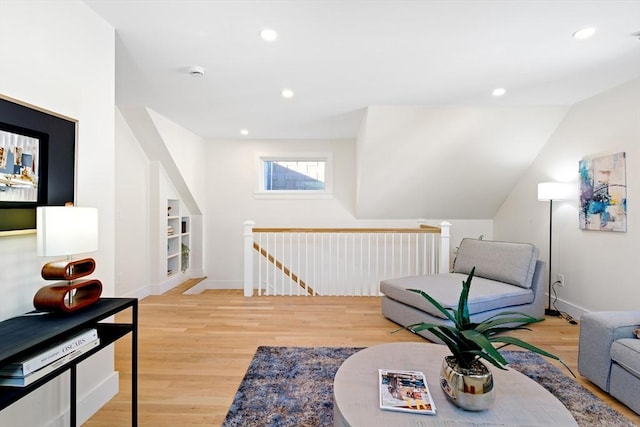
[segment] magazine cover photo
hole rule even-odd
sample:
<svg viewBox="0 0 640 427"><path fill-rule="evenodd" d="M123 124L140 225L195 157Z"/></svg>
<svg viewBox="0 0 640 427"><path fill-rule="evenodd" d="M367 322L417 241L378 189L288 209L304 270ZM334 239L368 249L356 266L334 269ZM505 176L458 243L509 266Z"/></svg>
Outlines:
<svg viewBox="0 0 640 427"><path fill-rule="evenodd" d="M426 414L436 414L436 409L427 386L426 379L423 373L418 371L406 371L379 369L380 398L380 409Z"/></svg>

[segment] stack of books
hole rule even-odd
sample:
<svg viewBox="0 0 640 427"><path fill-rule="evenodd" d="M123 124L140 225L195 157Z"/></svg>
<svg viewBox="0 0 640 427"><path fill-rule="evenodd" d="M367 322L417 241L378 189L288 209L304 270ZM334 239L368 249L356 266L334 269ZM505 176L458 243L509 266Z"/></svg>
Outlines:
<svg viewBox="0 0 640 427"><path fill-rule="evenodd" d="M34 382L70 362L81 355L98 346L100 342L96 329L90 329L79 334L69 339L52 346L40 352L31 355L25 358L21 361L9 364L0 368L0 386L17 387L24 387Z"/></svg>

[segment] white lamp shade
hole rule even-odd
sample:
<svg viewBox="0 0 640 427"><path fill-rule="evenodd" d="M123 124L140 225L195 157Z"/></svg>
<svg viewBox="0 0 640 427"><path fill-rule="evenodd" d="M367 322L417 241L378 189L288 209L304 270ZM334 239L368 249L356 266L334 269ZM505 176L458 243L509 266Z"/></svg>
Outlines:
<svg viewBox="0 0 640 427"><path fill-rule="evenodd" d="M572 185L565 183L551 182L538 183L538 200L542 201L557 200L567 200L571 198L572 190Z"/></svg>
<svg viewBox="0 0 640 427"><path fill-rule="evenodd" d="M98 208L63 206L47 206L37 208L36 226L37 230L37 255L42 256L66 256L96 251L98 247Z"/></svg>

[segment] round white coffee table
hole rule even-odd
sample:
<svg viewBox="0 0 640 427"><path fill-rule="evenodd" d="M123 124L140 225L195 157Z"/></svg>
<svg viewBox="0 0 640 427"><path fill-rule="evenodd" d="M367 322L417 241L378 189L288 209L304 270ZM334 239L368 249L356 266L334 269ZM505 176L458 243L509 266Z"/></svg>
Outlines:
<svg viewBox="0 0 640 427"><path fill-rule="evenodd" d="M374 427L407 426L534 426L546 427L553 426L569 427L578 425L562 403L541 386L521 373L511 369L505 371L493 368L496 397L494 405L487 411L471 412L460 409L447 400L439 385L439 373L443 357L451 353L444 345L421 343L389 343L366 348L348 358L337 371L334 381L334 426ZM383 410L379 408L378 369L416 370L424 373L437 410L437 415L423 415Z"/></svg>

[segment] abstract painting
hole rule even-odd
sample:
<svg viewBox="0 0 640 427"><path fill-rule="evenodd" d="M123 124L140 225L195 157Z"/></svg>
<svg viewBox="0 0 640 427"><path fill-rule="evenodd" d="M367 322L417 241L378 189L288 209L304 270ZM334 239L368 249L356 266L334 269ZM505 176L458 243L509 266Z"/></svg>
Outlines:
<svg viewBox="0 0 640 427"><path fill-rule="evenodd" d="M584 159L579 162L580 185L580 211L579 215L580 229L585 230L592 230L626 232L626 208L627 204L626 193L626 153L622 152L615 154Z"/></svg>

